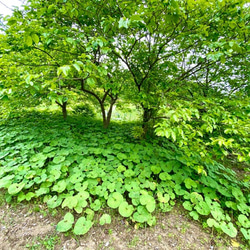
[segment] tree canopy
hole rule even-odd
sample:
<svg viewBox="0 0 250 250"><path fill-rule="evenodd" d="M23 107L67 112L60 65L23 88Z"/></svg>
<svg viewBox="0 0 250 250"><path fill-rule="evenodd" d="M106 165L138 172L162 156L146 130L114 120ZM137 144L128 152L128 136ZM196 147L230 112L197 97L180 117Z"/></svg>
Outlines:
<svg viewBox="0 0 250 250"><path fill-rule="evenodd" d="M188 0L102 1L81 1L73 0L41 1L29 0L22 11L15 10L13 16L5 18L1 43L1 96L15 99L22 96L27 103L48 98L61 106L65 119L67 115L67 101L76 96L88 96L99 108L102 115L104 127L108 128L111 118L114 105L121 99L139 106L142 111L142 125L145 133L154 126L158 135L167 137L174 141L178 140L181 145L188 145L189 151L190 143L202 148L203 153L207 151L207 145L218 144L228 147L238 145L233 153L243 160L247 156L249 139L244 143L232 143L231 137L246 136L248 130L249 112L249 21L250 17L249 5L246 0L220 1ZM220 123L222 133L210 136Z"/></svg>

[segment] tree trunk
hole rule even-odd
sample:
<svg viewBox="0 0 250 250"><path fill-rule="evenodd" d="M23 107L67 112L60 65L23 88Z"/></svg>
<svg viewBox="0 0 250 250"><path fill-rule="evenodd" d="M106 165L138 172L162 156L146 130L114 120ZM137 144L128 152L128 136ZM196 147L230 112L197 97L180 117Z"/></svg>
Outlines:
<svg viewBox="0 0 250 250"><path fill-rule="evenodd" d="M144 134L145 136L150 128L150 124L149 123L151 120L153 113L153 109L151 108L147 108L142 105L143 111L143 122L142 127L144 131Z"/></svg>
<svg viewBox="0 0 250 250"><path fill-rule="evenodd" d="M60 103L56 101L56 105L57 104L61 107L64 120L66 120L67 116L67 101L62 103L61 105Z"/></svg>
<svg viewBox="0 0 250 250"><path fill-rule="evenodd" d="M101 108L103 120L103 126L106 130L109 127L111 119L113 108L114 103L115 105L116 100L115 100L111 102L107 115L103 104L102 106L101 104Z"/></svg>
<svg viewBox="0 0 250 250"><path fill-rule="evenodd" d="M62 106L61 104L64 121L65 120L67 119L67 102L63 102Z"/></svg>

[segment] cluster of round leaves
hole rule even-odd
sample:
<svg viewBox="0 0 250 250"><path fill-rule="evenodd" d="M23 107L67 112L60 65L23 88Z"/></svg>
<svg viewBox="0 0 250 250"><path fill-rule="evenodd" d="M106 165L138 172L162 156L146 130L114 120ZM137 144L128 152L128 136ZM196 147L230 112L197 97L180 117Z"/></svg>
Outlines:
<svg viewBox="0 0 250 250"><path fill-rule="evenodd" d="M187 158L180 152L159 144L156 140L149 142L133 140L125 126L106 131L87 123L80 126L76 124L72 125L56 120L45 119L41 121L33 116L31 120L21 121L13 121L0 127L0 188L5 188L7 202L16 196L18 201L29 200L40 197L51 208L61 207L68 210L62 221L57 224L57 231L64 232L72 229L76 235L85 234L92 226L95 212L107 207L117 210L121 216L129 219L138 226L146 224L152 226L157 222L154 213L156 209L166 212L171 210L177 200L182 201L184 207L195 220L205 219L208 226L222 231L232 237L236 236L239 229L246 240L250 240L250 226L248 218L250 211L250 195L247 187L241 186L237 180L233 181L235 177L221 165L215 163L206 166L209 175L198 174L195 167L188 166ZM98 222L102 225L112 222L109 214L103 214Z"/></svg>

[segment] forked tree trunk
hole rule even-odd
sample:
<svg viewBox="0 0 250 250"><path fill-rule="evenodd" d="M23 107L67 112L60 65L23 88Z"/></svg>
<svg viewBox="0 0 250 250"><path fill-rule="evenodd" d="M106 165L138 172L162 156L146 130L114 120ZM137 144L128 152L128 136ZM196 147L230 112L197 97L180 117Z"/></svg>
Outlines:
<svg viewBox="0 0 250 250"><path fill-rule="evenodd" d="M113 108L114 103L115 105L115 101L112 101L109 108L108 113L106 113L104 106L105 105L101 105L101 108L103 120L103 126L106 130L109 127L111 119Z"/></svg>
<svg viewBox="0 0 250 250"><path fill-rule="evenodd" d="M62 103L62 104L56 101L57 104L61 107L64 120L68 119L67 118L67 101Z"/></svg>

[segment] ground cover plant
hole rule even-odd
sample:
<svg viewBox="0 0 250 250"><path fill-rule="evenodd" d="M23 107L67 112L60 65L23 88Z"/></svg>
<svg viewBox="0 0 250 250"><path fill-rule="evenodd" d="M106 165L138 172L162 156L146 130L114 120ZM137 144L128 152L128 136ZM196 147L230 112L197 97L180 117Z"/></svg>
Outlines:
<svg viewBox="0 0 250 250"><path fill-rule="evenodd" d="M104 211L98 222L100 226L112 223L112 210L118 213L136 228L155 225L157 211L168 212L179 202L193 219L201 222L203 226L224 233L233 238L239 236L249 243L250 239L249 215L250 211L249 173L250 155L250 100L249 96L250 38L249 20L250 6L248 0L142 0L127 1L123 0L92 1L66 0L26 0L22 9L15 8L11 16L0 18L0 188L4 191L6 201L29 202L40 200L51 209L61 208L64 213L56 228L60 232L71 232L77 235L86 234L95 223L95 214ZM56 112L59 108L61 116Z"/></svg>
<svg viewBox="0 0 250 250"><path fill-rule="evenodd" d="M78 119L74 117L66 122L60 116L37 113L28 114L5 121L0 128L0 188L5 189L5 197L8 202L14 199L19 202L37 199L41 200L50 208L62 207L65 212L64 216L57 226L57 230L61 232L73 231L77 236L87 233L94 223L94 214L103 208L108 207L117 211L137 228L147 225L152 226L156 224L155 213L159 211L168 212L173 208L176 202L180 201L193 219L201 221L204 225L223 232L233 238L240 234L246 241L250 241L250 226L249 222L250 204L249 184L245 182L237 180L235 172L214 161L209 164L205 162L202 173L191 163L200 161L189 157L168 140L156 137L149 142L145 140L135 139L131 130L132 124L113 124L111 130L105 130L96 121ZM98 224L103 225L112 221L112 214L103 213Z"/></svg>

